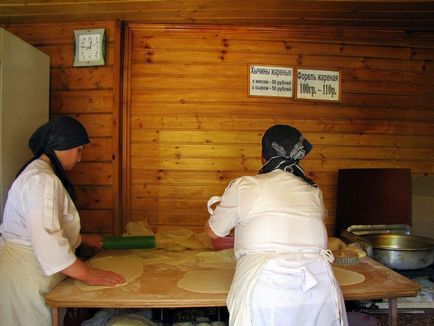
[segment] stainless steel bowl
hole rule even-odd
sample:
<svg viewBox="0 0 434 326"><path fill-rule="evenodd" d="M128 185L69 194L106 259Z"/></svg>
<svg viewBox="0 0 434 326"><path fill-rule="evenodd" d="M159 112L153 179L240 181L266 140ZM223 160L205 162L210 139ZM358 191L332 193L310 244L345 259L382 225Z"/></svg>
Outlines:
<svg viewBox="0 0 434 326"><path fill-rule="evenodd" d="M434 263L434 239L414 235L396 234L372 234L363 236L372 246L375 259L385 265L393 269L404 270L419 269L424 268Z"/></svg>

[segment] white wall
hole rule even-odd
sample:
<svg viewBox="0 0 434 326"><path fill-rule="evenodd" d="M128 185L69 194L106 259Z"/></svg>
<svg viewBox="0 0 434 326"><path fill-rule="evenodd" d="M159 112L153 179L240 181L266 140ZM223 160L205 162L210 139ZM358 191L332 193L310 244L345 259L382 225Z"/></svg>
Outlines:
<svg viewBox="0 0 434 326"><path fill-rule="evenodd" d="M413 177L412 184L412 224L413 234L427 237L434 238L434 176L420 176L416 177Z"/></svg>

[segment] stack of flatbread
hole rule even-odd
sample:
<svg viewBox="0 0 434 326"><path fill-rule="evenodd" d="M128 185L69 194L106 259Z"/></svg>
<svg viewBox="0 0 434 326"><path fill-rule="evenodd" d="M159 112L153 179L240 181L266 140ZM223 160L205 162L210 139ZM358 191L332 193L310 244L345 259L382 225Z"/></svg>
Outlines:
<svg viewBox="0 0 434 326"><path fill-rule="evenodd" d="M331 250L334 255L340 257L345 256L345 254L352 257L354 256L360 258L364 257L366 256L366 252L362 249L358 243L351 243L347 245L347 244L340 239L335 237L329 237L328 240L328 249Z"/></svg>

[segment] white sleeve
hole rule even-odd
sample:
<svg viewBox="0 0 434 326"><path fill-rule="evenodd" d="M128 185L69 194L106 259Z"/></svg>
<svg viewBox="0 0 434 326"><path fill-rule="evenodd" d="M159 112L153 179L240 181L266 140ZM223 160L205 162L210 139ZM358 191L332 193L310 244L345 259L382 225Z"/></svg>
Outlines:
<svg viewBox="0 0 434 326"><path fill-rule="evenodd" d="M62 218L65 190L61 182L54 175L44 174L40 174L31 178L28 182L23 193L23 199L26 204L27 225L33 249L38 260L45 274L50 275L60 271L71 265L77 259L62 228Z"/></svg>
<svg viewBox="0 0 434 326"><path fill-rule="evenodd" d="M222 237L228 235L233 228L238 224L240 215L239 197L238 190L238 186L241 179L237 179L229 184L224 193L220 202L214 211L210 218L208 222L211 229L217 236Z"/></svg>
<svg viewBox="0 0 434 326"><path fill-rule="evenodd" d="M319 188L319 204L322 209L322 213L323 211L321 218L322 216L322 221L324 222L327 217L328 213L327 209L325 208L323 196L322 192Z"/></svg>

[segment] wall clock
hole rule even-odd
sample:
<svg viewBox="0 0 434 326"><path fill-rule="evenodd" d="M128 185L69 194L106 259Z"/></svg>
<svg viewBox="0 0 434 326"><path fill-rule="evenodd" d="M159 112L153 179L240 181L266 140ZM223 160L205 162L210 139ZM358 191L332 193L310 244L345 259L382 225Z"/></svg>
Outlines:
<svg viewBox="0 0 434 326"><path fill-rule="evenodd" d="M96 66L105 65L105 28L100 28L97 29L74 30L74 61L73 66Z"/></svg>

